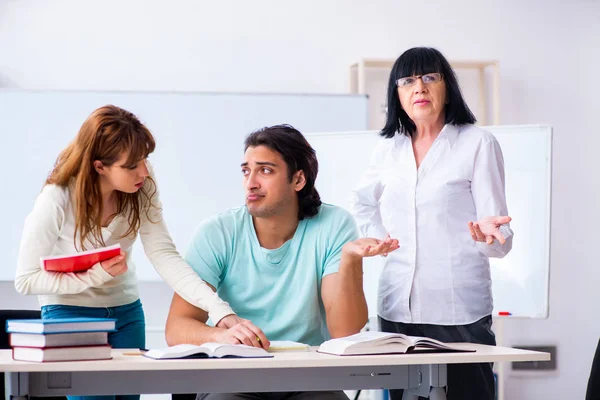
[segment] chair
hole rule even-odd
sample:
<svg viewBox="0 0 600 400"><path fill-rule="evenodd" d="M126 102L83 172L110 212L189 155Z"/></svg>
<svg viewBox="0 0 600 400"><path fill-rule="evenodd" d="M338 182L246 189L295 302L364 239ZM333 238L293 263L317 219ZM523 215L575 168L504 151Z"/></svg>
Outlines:
<svg viewBox="0 0 600 400"><path fill-rule="evenodd" d="M184 393L182 394L171 394L172 400L195 400L196 396L196 394L190 394Z"/></svg>
<svg viewBox="0 0 600 400"><path fill-rule="evenodd" d="M592 365L587 388L586 400L596 400L600 399L600 342L599 340L596 350Z"/></svg>
<svg viewBox="0 0 600 400"><path fill-rule="evenodd" d="M38 310L0 310L0 349L10 349L9 335L6 331L6 320L15 319L41 319L41 312ZM5 392L5 386L4 373L0 373L0 396L3 396ZM58 397L51 397L37 398L41 400L67 400L63 395ZM35 399L35 397L31 397L31 399Z"/></svg>

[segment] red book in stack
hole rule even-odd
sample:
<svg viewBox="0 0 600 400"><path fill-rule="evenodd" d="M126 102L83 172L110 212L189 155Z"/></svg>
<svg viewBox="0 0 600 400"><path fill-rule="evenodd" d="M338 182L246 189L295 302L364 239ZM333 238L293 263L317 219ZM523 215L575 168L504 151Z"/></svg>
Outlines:
<svg viewBox="0 0 600 400"><path fill-rule="evenodd" d="M6 329L10 336L10 343L13 350L13 360L38 362L55 361L73 361L111 359L111 347L108 343L108 333L114 331L116 320L108 318L66 318L50 320L7 320Z"/></svg>

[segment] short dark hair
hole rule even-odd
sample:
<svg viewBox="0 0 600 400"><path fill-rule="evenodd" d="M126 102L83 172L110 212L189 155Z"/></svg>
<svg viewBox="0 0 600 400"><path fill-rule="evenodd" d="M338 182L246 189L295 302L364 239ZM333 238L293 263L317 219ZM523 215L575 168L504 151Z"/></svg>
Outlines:
<svg viewBox="0 0 600 400"><path fill-rule="evenodd" d="M387 94L387 117L385 125L379 135L391 139L397 132L412 136L416 128L414 123L402 108L399 100L396 81L400 78L416 75L421 75L429 73L441 73L446 85L448 103L445 108L445 123L457 125L471 124L475 123L476 119L464 100L454 71L447 60L440 51L434 48L420 47L415 47L404 52L395 62L390 73Z"/></svg>
<svg viewBox="0 0 600 400"><path fill-rule="evenodd" d="M310 145L306 139L300 132L290 125L284 124L269 127L265 127L252 133L246 138L245 143L244 151L251 147L265 146L279 153L287 164L288 176L290 183L296 171L303 170L306 181L305 186L297 193L299 204L298 216L299 220L316 216L322 203L318 192L315 187L315 183L318 172L318 163L315 150Z"/></svg>

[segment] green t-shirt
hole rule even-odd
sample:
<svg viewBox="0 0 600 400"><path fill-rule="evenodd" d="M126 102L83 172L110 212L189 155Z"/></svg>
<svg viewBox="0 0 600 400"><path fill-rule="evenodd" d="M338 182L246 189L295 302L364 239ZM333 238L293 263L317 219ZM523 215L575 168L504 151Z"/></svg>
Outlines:
<svg viewBox="0 0 600 400"><path fill-rule="evenodd" d="M321 295L321 282L323 277L338 271L343 245L348 242L357 239L358 235L354 220L348 212L341 208L324 203L316 216L301 220L292 239L283 244L280 248L271 250L263 248L259 244L251 217L245 206L234 209L206 220L197 228L185 258L200 277L215 287L220 297L229 303L239 316L250 320L264 331L269 340L293 340L317 346L329 338Z"/></svg>

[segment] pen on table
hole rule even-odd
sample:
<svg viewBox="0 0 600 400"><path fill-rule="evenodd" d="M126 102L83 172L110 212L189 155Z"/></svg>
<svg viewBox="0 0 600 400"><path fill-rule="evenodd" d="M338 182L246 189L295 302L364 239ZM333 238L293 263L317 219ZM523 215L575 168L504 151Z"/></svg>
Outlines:
<svg viewBox="0 0 600 400"><path fill-rule="evenodd" d="M513 315L509 312L505 311L502 311L498 312L498 315L501 316L508 316Z"/></svg>
<svg viewBox="0 0 600 400"><path fill-rule="evenodd" d="M141 348L136 351L129 351L123 352L123 355L132 356L142 355L146 352L150 350L149 349Z"/></svg>

